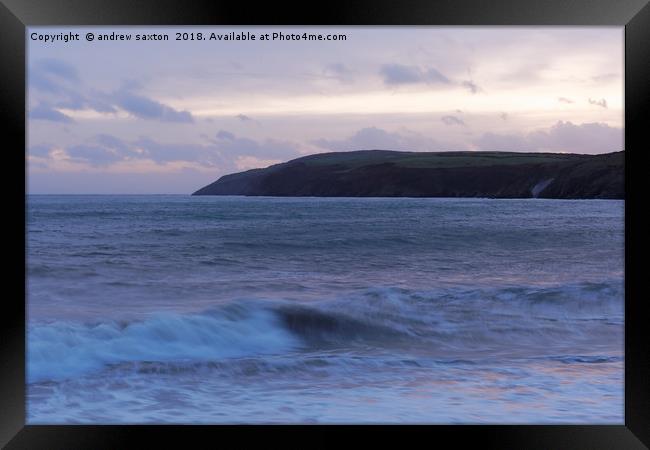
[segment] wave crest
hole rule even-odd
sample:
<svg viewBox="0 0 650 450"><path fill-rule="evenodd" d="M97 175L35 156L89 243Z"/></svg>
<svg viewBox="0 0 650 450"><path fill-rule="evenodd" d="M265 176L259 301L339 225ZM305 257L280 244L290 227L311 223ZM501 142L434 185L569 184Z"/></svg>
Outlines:
<svg viewBox="0 0 650 450"><path fill-rule="evenodd" d="M447 357L465 358L481 352L540 353L568 346L596 348L614 345L622 339L623 309L623 286L620 282L547 287L513 287L497 289L453 290L417 292L396 288L377 288L343 298L310 303L270 300L239 300L196 314L159 313L139 321L107 321L91 324L64 322L30 325L28 335L28 380L32 382L70 378L111 365L142 362L209 363L235 358L248 358L299 351L358 347L380 349L403 347L397 351L422 351Z"/></svg>

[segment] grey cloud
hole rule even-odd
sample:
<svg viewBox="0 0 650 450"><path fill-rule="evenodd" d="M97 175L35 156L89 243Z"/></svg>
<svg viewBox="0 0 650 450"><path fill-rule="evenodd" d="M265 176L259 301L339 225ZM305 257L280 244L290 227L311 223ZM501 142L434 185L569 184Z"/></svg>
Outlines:
<svg viewBox="0 0 650 450"><path fill-rule="evenodd" d="M141 90L144 86L141 82L135 79L125 79L127 80L123 80L120 90L128 91Z"/></svg>
<svg viewBox="0 0 650 450"><path fill-rule="evenodd" d="M47 58L39 60L32 64L28 69L28 81L30 86L41 91L52 93L63 93L66 89L61 83L79 82L78 73L74 67L60 60Z"/></svg>
<svg viewBox="0 0 650 450"><path fill-rule="evenodd" d="M592 100L590 97L589 100L588 100L590 104L598 106L605 108L607 108L607 102L605 99L597 100Z"/></svg>
<svg viewBox="0 0 650 450"><path fill-rule="evenodd" d="M215 146L189 145L162 144L144 137L132 142L128 142L111 135L102 134L96 136L87 143L71 145L63 148L66 153L75 161L97 167L104 167L120 161L138 159L150 159L158 163L163 163L178 160L202 164L206 166L214 166L218 163L224 163ZM52 146L38 145L29 148L28 153L35 156L48 157ZM224 164L224 167L234 168L234 164Z"/></svg>
<svg viewBox="0 0 650 450"><path fill-rule="evenodd" d="M28 80L29 88L56 94L64 92L65 88L61 86L58 80L54 80L49 77L44 73L35 71L32 69L28 71Z"/></svg>
<svg viewBox="0 0 650 450"><path fill-rule="evenodd" d="M371 150L379 149L384 150L419 151L437 151L445 149L450 149L448 144L446 145L435 140L418 134L404 134L391 132L375 127L368 127L360 130L350 137L342 140L336 140L320 139L312 141L311 143L322 148L334 151Z"/></svg>
<svg viewBox="0 0 650 450"><path fill-rule="evenodd" d="M30 146L28 150L28 154L30 155L42 157L46 157L48 156L51 149L51 147L47 145L36 145L34 146Z"/></svg>
<svg viewBox="0 0 650 450"><path fill-rule="evenodd" d="M458 125L465 126L465 124L463 120L455 116L448 115L442 117L441 120L445 125Z"/></svg>
<svg viewBox="0 0 650 450"><path fill-rule="evenodd" d="M461 86L462 86L467 89L473 94L475 94L481 91L482 89L472 81L470 80L466 80L461 82Z"/></svg>
<svg viewBox="0 0 650 450"><path fill-rule="evenodd" d="M264 141L256 141L252 139L241 137L237 137L233 135L233 138L227 139L222 139L216 142L216 147L222 154L235 157L246 156L252 156L267 159L288 159L298 155L298 150L297 145L291 142L268 139Z"/></svg>
<svg viewBox="0 0 650 450"><path fill-rule="evenodd" d="M98 145L88 145L83 144L71 146L66 148L66 153L75 159L80 159L93 165L97 166L101 166L116 162L124 158L124 155L113 149Z"/></svg>
<svg viewBox="0 0 650 450"><path fill-rule="evenodd" d="M540 131L532 134L532 138L540 143L540 145L550 149L555 149L559 151L577 151L592 152L596 151L605 152L619 151L623 149L623 131L621 128L611 127L603 123L585 123L576 125L568 121L559 121L547 131Z"/></svg>
<svg viewBox="0 0 650 450"><path fill-rule="evenodd" d="M421 75L418 69L414 67L410 67L401 65L394 64L392 65L383 65L380 70L386 84L395 84L416 83L421 82Z"/></svg>
<svg viewBox="0 0 650 450"><path fill-rule="evenodd" d="M106 166L119 161L141 159L149 159L157 163L164 163L174 161L184 161L209 167L219 167L224 170L236 170L236 160L243 156L252 156L264 159L289 159L299 154L297 144L286 141L279 141L270 139L261 141L236 136L226 131L218 133L219 140L212 140L209 145L197 144L175 144L161 143L147 137L141 137L134 141L126 141L114 136L106 134L96 135L86 142L63 147L67 154L74 160L98 167ZM40 145L31 147L28 152L35 156L48 157L51 146Z"/></svg>
<svg viewBox="0 0 650 450"><path fill-rule="evenodd" d="M221 130L216 134L217 140L210 140L211 145L183 145L161 144L147 138L141 138L135 144L146 152L147 156L156 161L185 160L211 165L217 164L231 167L236 159L243 156L252 156L264 159L288 159L298 155L298 149L296 144L291 142L268 139L263 141L257 141L249 138L239 137L227 131Z"/></svg>
<svg viewBox="0 0 650 450"><path fill-rule="evenodd" d="M434 68L429 68L425 73L425 81L428 82L438 83L442 83L446 84L450 82L450 80L437 70Z"/></svg>
<svg viewBox="0 0 650 450"><path fill-rule="evenodd" d="M213 145L181 144L174 144L160 143L146 137L142 137L128 146L132 149L145 152L139 156L149 158L159 163L173 161L188 161L210 166L220 163L222 160L220 153L217 148Z"/></svg>
<svg viewBox="0 0 650 450"><path fill-rule="evenodd" d="M327 65L325 70L329 72L331 72L339 74L344 74L349 72L349 69L344 65L346 64L338 63L332 63Z"/></svg>
<svg viewBox="0 0 650 450"><path fill-rule="evenodd" d="M502 112L499 116L502 120L506 121L508 118L508 114L506 112Z"/></svg>
<svg viewBox="0 0 650 450"><path fill-rule="evenodd" d="M558 102L570 104L574 103L574 101L570 99L563 97L558 97Z"/></svg>
<svg viewBox="0 0 650 450"><path fill-rule="evenodd" d="M298 151L297 145L291 142L272 140L257 141L249 138L239 137L227 131L221 130L216 134L217 140L210 140L211 145L195 145L191 144L185 145L161 144L147 138L141 138L135 144L146 152L147 156L156 161L186 160L208 165L219 165L225 167L234 167L234 161L238 158L244 156L252 156L264 159L288 159L297 155Z"/></svg>
<svg viewBox="0 0 650 450"><path fill-rule="evenodd" d="M348 66L342 63L332 63L325 66L322 71L322 76L329 78L335 79L342 83L348 84L353 82L353 73Z"/></svg>
<svg viewBox="0 0 650 450"><path fill-rule="evenodd" d="M150 159L159 163L180 160L209 164L214 160L218 159L218 151L212 146L190 145L162 144L148 138L143 137L135 141L125 141L114 136L106 134L101 134L95 136L86 143L71 145L64 148L67 154L76 160L95 166L105 166L112 163L128 159ZM47 156L50 149L48 146L38 146L29 148L30 153L40 156Z"/></svg>
<svg viewBox="0 0 650 450"><path fill-rule="evenodd" d="M66 90L64 94L68 97L55 103L55 105L60 108L75 110L90 109L104 113L114 113L118 111L108 102L104 95L100 93L93 93L93 96L85 96L78 92L70 90Z"/></svg>
<svg viewBox="0 0 650 450"><path fill-rule="evenodd" d="M28 74L29 88L45 92L56 99L50 97L50 101L55 108L72 109L72 110L91 109L100 112L104 112L113 113L118 111L111 104L110 97L99 92L92 92L88 95L83 93L76 70L72 67L66 64L62 64L57 60L46 60L46 64L36 64L35 67L30 68Z"/></svg>
<svg viewBox="0 0 650 450"><path fill-rule="evenodd" d="M166 122L192 123L194 121L190 112L186 111L178 111L168 106L156 101L143 96L135 94L128 90L122 89L114 94L114 98L118 106L137 117L145 119L155 119Z"/></svg>
<svg viewBox="0 0 650 450"><path fill-rule="evenodd" d="M71 81L78 81L79 77L76 69L71 65L61 60L49 58L43 59L36 62L32 70L34 70L53 75Z"/></svg>
<svg viewBox="0 0 650 450"><path fill-rule="evenodd" d="M136 145L124 141L114 136L106 134L99 134L90 139L90 143L85 143L69 146L65 149L66 153L74 159L82 161L94 166L104 166L128 158L142 156L136 150Z"/></svg>
<svg viewBox="0 0 650 450"><path fill-rule="evenodd" d="M160 121L186 123L193 122L193 118L189 111L178 111L168 106L133 92L141 86L137 81L126 81L119 90L110 94L97 91L92 91L85 93L75 68L59 60L47 59L38 61L29 71L28 76L30 87L48 94L57 98L49 100L52 105L51 109L39 108L32 117L38 119L64 121L67 116L61 117L61 113L52 109L59 108L74 110L90 109L102 113L117 113L116 105L139 118L162 120Z"/></svg>
<svg viewBox="0 0 650 450"><path fill-rule="evenodd" d="M500 135L492 133L484 133L475 143L481 150L528 151L544 151L557 152L588 153L611 152L623 150L623 132L621 128L611 127L603 123L585 123L577 125L567 121L558 121L555 125L547 129L538 130L527 134Z"/></svg>
<svg viewBox="0 0 650 450"><path fill-rule="evenodd" d="M103 113L115 113L118 111L113 106L106 102L100 99L93 99L87 97L85 100L85 106L98 112Z"/></svg>
<svg viewBox="0 0 650 450"><path fill-rule="evenodd" d="M254 120L250 117L244 114L239 114L235 116L235 117L242 121L246 122L247 121L252 121Z"/></svg>
<svg viewBox="0 0 650 450"><path fill-rule="evenodd" d="M99 144L111 149L113 149L125 154L133 153L128 144L120 139L108 134L101 134L96 136L95 136L94 140Z"/></svg>
<svg viewBox="0 0 650 450"><path fill-rule="evenodd" d="M220 139L224 139L231 140L235 139L235 135L234 134L224 130L220 130L216 135L217 138Z"/></svg>
<svg viewBox="0 0 650 450"><path fill-rule="evenodd" d="M35 120L44 120L56 122L68 123L72 123L73 119L48 105L40 104L35 107L30 109L29 114L29 118Z"/></svg>
<svg viewBox="0 0 650 450"><path fill-rule="evenodd" d="M93 91L88 94L84 94L76 73L72 67L62 66L60 67L52 62L57 60L48 60L50 69L59 76L54 77L51 73L44 69L38 69L38 66L29 70L28 77L29 88L44 92L50 95L50 101L54 107L73 110L91 109L100 112L114 113L116 110L111 104L111 99L106 95L100 92Z"/></svg>
<svg viewBox="0 0 650 450"><path fill-rule="evenodd" d="M79 110L84 109L87 103L85 99L82 95L77 92L70 92L67 98L60 100L56 102L56 106L61 108L75 110Z"/></svg>
<svg viewBox="0 0 650 450"><path fill-rule="evenodd" d="M447 84L451 81L436 69L434 68L429 68L425 70L415 66L409 66L398 64L381 65L380 72L384 80L384 83L390 85L410 84L419 83L438 83Z"/></svg>
<svg viewBox="0 0 650 450"><path fill-rule="evenodd" d="M216 140L210 140L221 155L228 157L237 158L243 156L252 156L267 159L286 159L297 156L298 152L298 144L288 141L269 139L258 141L249 138L236 136L235 134L221 129L216 135Z"/></svg>

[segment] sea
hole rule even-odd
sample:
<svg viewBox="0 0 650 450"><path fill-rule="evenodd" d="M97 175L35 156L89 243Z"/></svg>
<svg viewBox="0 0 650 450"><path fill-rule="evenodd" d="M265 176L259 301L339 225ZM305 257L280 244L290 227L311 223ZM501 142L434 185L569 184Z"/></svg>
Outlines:
<svg viewBox="0 0 650 450"><path fill-rule="evenodd" d="M166 195L27 195L27 285L27 424L624 424L624 200L596 200L392 198L303 198Z"/></svg>

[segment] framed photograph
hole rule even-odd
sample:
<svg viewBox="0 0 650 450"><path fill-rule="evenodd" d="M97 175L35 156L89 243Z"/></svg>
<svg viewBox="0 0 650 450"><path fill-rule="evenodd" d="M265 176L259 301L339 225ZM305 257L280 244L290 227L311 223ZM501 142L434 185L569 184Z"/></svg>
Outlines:
<svg viewBox="0 0 650 450"><path fill-rule="evenodd" d="M300 6L271 3L257 7L229 2L1 1L2 115L6 126L8 240L13 244L6 272L11 289L2 318L2 396L0 443L7 448L123 448L143 438L150 444L233 438L245 446L278 433L314 432L331 445L354 428L388 438L401 431L419 439L447 439L497 448L646 448L650 444L648 355L639 240L645 229L639 191L649 103L650 7L645 0L523 3L503 0L486 4L475 1L341 2Z"/></svg>

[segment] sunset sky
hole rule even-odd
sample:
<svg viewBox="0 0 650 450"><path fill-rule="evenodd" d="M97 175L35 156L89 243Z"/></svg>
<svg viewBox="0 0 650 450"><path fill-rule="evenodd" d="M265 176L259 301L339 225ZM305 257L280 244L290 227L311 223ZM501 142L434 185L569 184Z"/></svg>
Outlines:
<svg viewBox="0 0 650 450"><path fill-rule="evenodd" d="M623 27L397 27L303 28L281 27L192 28L78 27L54 28L31 27L28 31L28 193L189 193L227 173L260 167L318 152L375 149L422 151L483 150L601 153L623 150ZM174 41L176 31L203 34L248 31L255 33L345 33L346 41ZM88 33L168 33L169 42L87 42L83 37ZM80 33L80 42L31 41L30 33L52 34L69 32Z"/></svg>

